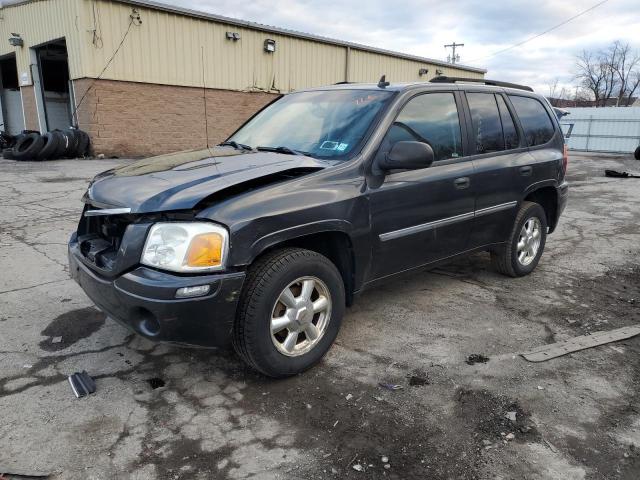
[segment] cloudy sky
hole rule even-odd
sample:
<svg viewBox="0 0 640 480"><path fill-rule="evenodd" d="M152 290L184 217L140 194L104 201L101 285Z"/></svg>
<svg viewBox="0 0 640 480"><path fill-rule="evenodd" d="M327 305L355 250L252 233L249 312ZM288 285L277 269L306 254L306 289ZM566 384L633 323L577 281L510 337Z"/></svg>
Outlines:
<svg viewBox="0 0 640 480"><path fill-rule="evenodd" d="M368 45L437 59L446 60L448 52L442 45L454 42L466 44L460 51L461 63L488 69L487 77L531 85L541 93L548 94L548 85L558 77L560 84L571 85L576 54L583 49L601 49L616 40L628 42L640 51L640 0L611 0L565 25L517 48L492 56L496 52L534 36L597 4L603 0L575 0L562 2L555 0L506 0L498 2L490 0L435 1L431 0L159 0L193 9Z"/></svg>

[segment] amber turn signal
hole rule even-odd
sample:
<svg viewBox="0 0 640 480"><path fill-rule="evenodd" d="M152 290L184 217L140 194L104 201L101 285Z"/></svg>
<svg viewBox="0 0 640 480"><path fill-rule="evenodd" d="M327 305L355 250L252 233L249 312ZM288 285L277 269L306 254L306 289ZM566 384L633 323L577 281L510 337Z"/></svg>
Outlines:
<svg viewBox="0 0 640 480"><path fill-rule="evenodd" d="M218 233L206 233L195 236L191 241L186 258L186 265L190 267L211 267L221 265L224 238Z"/></svg>

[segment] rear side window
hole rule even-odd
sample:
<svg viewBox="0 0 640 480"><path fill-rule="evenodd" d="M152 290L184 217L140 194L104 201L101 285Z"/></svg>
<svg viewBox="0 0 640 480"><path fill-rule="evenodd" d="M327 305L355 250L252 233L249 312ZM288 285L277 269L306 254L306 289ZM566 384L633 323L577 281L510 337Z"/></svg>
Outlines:
<svg viewBox="0 0 640 480"><path fill-rule="evenodd" d="M526 140L529 146L534 146L543 144L549 141L554 135L554 129L553 124L546 110L540 101L536 99L528 97L514 96L509 97L521 122L524 132Z"/></svg>
<svg viewBox="0 0 640 480"><path fill-rule="evenodd" d="M388 148L398 141L419 141L429 144L433 149L435 156L435 160L443 160L462 156L462 146L460 125L458 111L453 93L442 93L423 94L413 98L405 105L390 128L385 139Z"/></svg>
<svg viewBox="0 0 640 480"><path fill-rule="evenodd" d="M467 98L471 114L473 126L473 134L476 146L476 153L480 154L504 150L504 141L500 116L495 98L493 94L481 93L467 93Z"/></svg>
<svg viewBox="0 0 640 480"><path fill-rule="evenodd" d="M513 149L519 147L519 137L512 117L509 111L505 101L502 96L498 95L496 97L502 122L505 145L505 149Z"/></svg>

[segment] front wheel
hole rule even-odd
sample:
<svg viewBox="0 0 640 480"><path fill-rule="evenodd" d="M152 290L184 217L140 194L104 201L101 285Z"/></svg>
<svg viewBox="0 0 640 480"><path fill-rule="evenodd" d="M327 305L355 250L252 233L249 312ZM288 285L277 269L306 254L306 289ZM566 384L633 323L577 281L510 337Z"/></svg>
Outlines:
<svg viewBox="0 0 640 480"><path fill-rule="evenodd" d="M241 297L234 327L233 343L234 348L247 364L264 374L273 377L284 377L299 373L318 363L334 342L340 327L345 307L344 284L339 271L329 259L315 252L297 248L287 248L267 254L250 267Z"/></svg>
<svg viewBox="0 0 640 480"><path fill-rule="evenodd" d="M508 241L503 245L491 253L492 263L499 272L512 277L519 277L529 274L536 268L545 247L548 226L545 211L538 203L524 201L518 212Z"/></svg>

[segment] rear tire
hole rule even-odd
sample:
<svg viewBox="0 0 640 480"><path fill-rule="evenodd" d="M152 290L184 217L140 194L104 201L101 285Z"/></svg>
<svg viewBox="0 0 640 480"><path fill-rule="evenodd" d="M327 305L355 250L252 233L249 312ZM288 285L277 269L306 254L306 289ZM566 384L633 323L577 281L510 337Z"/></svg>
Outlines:
<svg viewBox="0 0 640 480"><path fill-rule="evenodd" d="M640 146L638 146L635 151L634 154L634 156L636 160L640 160Z"/></svg>
<svg viewBox="0 0 640 480"><path fill-rule="evenodd" d="M265 375L276 378L294 375L302 372L319 362L334 342L340 327L345 307L345 294L343 280L336 266L327 258L313 251L297 248L287 248L266 254L250 267L241 295L233 331L233 346L241 358L250 366ZM290 302L296 302L293 308L281 301L286 290L291 295ZM277 327L275 322L284 319L288 324L283 327ZM305 291L303 287L307 283L313 284ZM288 337L295 337L292 342L287 342Z"/></svg>
<svg viewBox="0 0 640 480"><path fill-rule="evenodd" d="M524 201L518 212L509 238L507 242L491 253L492 264L496 270L505 275L513 277L519 277L527 275L535 269L544 250L548 227L545 211L538 203Z"/></svg>

